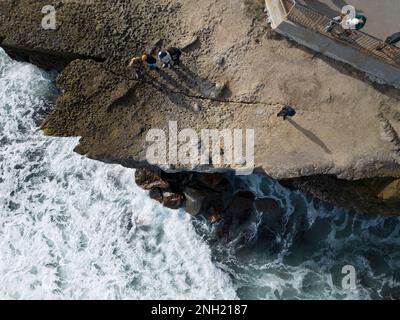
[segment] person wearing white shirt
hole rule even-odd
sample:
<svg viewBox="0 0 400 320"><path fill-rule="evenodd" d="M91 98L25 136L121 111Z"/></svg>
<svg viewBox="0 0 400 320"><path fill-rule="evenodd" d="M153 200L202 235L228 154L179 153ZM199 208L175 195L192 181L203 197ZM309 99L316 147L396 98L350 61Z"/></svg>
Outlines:
<svg viewBox="0 0 400 320"><path fill-rule="evenodd" d="M171 68L172 64L172 59L171 54L167 51L160 51L158 55L158 56L160 60L163 64L163 68L167 67L170 68Z"/></svg>

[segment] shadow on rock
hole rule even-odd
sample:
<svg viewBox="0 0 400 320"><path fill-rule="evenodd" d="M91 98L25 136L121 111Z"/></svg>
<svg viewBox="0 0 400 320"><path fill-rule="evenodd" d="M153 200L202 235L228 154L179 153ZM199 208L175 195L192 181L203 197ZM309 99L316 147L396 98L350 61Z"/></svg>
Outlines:
<svg viewBox="0 0 400 320"><path fill-rule="evenodd" d="M292 119L288 118L288 120L293 126L310 140L314 143L321 147L325 153L330 154L332 154L331 150L327 147L325 143L313 133L311 131L304 128L297 123Z"/></svg>

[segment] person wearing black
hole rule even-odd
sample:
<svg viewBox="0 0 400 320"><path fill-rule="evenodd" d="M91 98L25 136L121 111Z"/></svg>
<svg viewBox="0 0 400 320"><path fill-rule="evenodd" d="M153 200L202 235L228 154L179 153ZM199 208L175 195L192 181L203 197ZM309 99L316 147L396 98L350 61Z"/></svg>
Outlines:
<svg viewBox="0 0 400 320"><path fill-rule="evenodd" d="M390 45L394 45L398 43L399 41L400 43L400 32L396 32L398 33L395 33L388 37L387 38L385 42L386 43Z"/></svg>
<svg viewBox="0 0 400 320"><path fill-rule="evenodd" d="M285 105L282 109L277 115L278 117L282 117L284 121L288 117L293 117L296 113L295 109L292 107L288 105Z"/></svg>
<svg viewBox="0 0 400 320"><path fill-rule="evenodd" d="M150 54L144 53L141 58L142 62L147 64L150 69L152 70L154 69L158 69L157 62L156 58L155 58Z"/></svg>
<svg viewBox="0 0 400 320"><path fill-rule="evenodd" d="M182 52L179 48L175 47L171 47L166 50L170 55L172 60L172 61L176 66L180 66L181 62L180 57L181 59Z"/></svg>

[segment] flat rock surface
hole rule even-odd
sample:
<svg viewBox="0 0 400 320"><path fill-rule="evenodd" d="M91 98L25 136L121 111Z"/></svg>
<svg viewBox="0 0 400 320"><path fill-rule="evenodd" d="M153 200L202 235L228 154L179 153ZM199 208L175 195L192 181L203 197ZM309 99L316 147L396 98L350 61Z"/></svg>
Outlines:
<svg viewBox="0 0 400 320"><path fill-rule="evenodd" d="M272 34L267 25L263 1L239 0L156 0L149 2L133 0L129 1L57 1L57 30L42 30L40 23L43 16L41 9L48 1L0 1L0 36L5 38L3 45L21 47L102 58L104 62L89 60L74 60L59 76L58 85L62 93L52 114L46 120L43 127L48 135L81 137L77 152L102 161L119 163L132 167L145 166L146 134L150 128L167 128L169 121L178 121L179 128L210 129L254 129L256 138L256 167L273 177L279 179L321 174L331 174L346 179L377 177L399 177L400 95L398 90L372 84L351 68L308 51ZM130 57L152 47L160 38L165 46L189 44L183 57L183 68L175 70L148 71L141 83L135 80L131 71L126 68ZM283 121L275 116L286 102L295 107L298 114L290 121ZM215 84L226 84L216 99L206 88Z"/></svg>

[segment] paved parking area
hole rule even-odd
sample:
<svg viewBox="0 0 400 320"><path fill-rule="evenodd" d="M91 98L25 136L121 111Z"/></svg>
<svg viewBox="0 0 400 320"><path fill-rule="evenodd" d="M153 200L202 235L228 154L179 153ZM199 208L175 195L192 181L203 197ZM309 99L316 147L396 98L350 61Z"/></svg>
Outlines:
<svg viewBox="0 0 400 320"><path fill-rule="evenodd" d="M298 2L306 5L330 17L337 16L343 6L349 4L354 6L358 11L363 13L368 19L366 27L363 31L383 40L388 36L396 32L400 32L400 0L298 0Z"/></svg>

